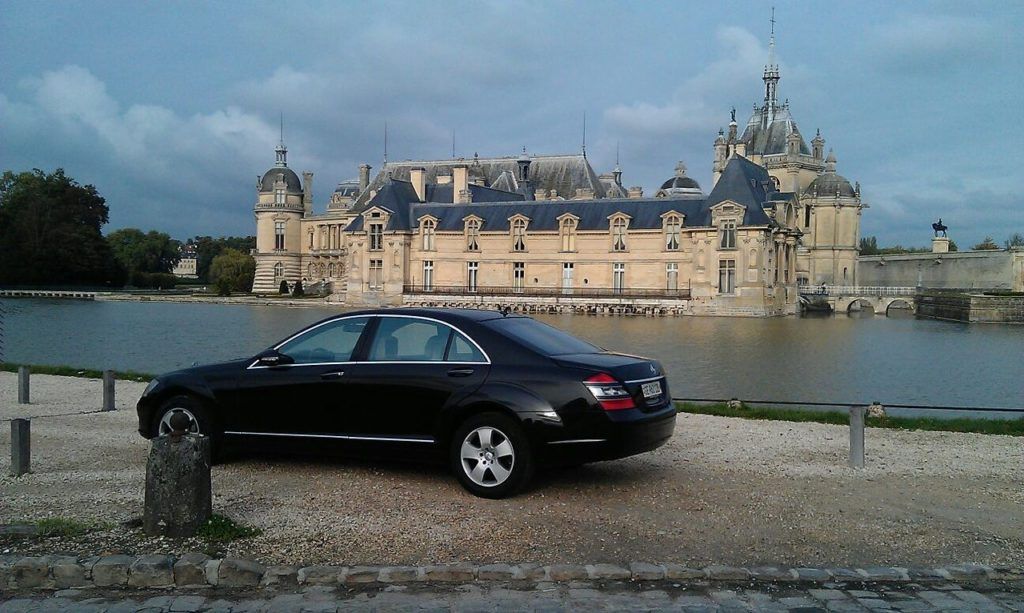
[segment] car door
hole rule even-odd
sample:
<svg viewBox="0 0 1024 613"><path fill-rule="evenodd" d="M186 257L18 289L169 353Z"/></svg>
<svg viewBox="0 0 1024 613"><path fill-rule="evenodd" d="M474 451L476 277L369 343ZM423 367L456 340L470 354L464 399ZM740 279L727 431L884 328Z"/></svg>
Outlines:
<svg viewBox="0 0 1024 613"><path fill-rule="evenodd" d="M360 363L348 383L359 404L356 417L350 422L355 428L353 435L425 439L431 438L438 414L453 395L468 393L481 385L489 372L489 362L483 350L463 333L445 322L424 317L381 315L372 339L366 344L366 360Z"/></svg>
<svg viewBox="0 0 1024 613"><path fill-rule="evenodd" d="M249 366L240 378L235 394L235 407L224 430L237 433L299 435L336 433L344 429L343 417L348 406L346 393L347 379L354 355L371 319L368 315L333 319L306 330L276 347L277 352L286 358L281 366L261 366L255 363Z"/></svg>

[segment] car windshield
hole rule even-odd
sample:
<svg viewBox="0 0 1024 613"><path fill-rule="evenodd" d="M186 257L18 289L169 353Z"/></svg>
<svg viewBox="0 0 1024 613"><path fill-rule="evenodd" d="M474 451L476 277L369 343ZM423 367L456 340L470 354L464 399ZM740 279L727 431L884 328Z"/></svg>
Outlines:
<svg viewBox="0 0 1024 613"><path fill-rule="evenodd" d="M504 336L517 341L539 353L546 356L603 352L601 348L586 342L556 328L526 317L509 317L483 322L484 325Z"/></svg>

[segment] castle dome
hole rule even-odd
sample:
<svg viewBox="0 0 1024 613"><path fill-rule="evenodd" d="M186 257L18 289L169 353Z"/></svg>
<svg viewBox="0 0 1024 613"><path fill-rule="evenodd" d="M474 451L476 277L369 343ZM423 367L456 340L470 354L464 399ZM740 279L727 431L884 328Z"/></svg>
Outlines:
<svg viewBox="0 0 1024 613"><path fill-rule="evenodd" d="M700 186L697 181L690 177L686 176L686 165L680 160L675 169L675 176L664 182L659 189L659 193L669 197L683 198L694 197L699 198L704 196Z"/></svg>
<svg viewBox="0 0 1024 613"><path fill-rule="evenodd" d="M272 192L274 188L274 184L281 175L286 185L286 194L302 195L302 189L301 181L295 172L286 166L275 166L268 170L263 176L260 183L260 191L265 192Z"/></svg>
<svg viewBox="0 0 1024 613"><path fill-rule="evenodd" d="M834 154L831 150L826 160L826 170L809 184L804 193L809 196L833 196L858 197L857 191L849 180L835 172L836 162L836 158Z"/></svg>

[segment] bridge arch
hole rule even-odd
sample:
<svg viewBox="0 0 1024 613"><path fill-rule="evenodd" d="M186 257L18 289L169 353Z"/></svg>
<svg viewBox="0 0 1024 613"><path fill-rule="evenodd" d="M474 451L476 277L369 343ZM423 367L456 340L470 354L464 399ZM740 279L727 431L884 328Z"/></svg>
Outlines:
<svg viewBox="0 0 1024 613"><path fill-rule="evenodd" d="M854 297L849 300L845 310L847 314L860 311L869 310L875 312L876 306L870 299L866 298Z"/></svg>
<svg viewBox="0 0 1024 613"><path fill-rule="evenodd" d="M885 306L885 315L889 317L891 309L906 310L911 312L915 312L915 306L913 301L901 298L896 298L888 301L888 302Z"/></svg>

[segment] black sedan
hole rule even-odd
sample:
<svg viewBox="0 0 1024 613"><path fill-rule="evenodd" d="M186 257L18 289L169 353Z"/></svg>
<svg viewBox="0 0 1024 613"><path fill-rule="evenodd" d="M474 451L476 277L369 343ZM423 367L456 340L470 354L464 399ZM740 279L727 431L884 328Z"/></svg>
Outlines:
<svg viewBox="0 0 1024 613"><path fill-rule="evenodd" d="M392 457L432 456L447 460L465 488L478 496L498 498L512 494L527 482L537 464L574 464L619 458L651 450L663 445L673 433L676 416L663 370L658 361L604 350L529 317L479 310L405 308L344 313L313 324L252 358L176 371L152 380L138 403L139 431L147 439L169 432L174 414L188 416L191 431L209 436L216 451L225 445L283 439L340 443L352 451L386 451Z"/></svg>

